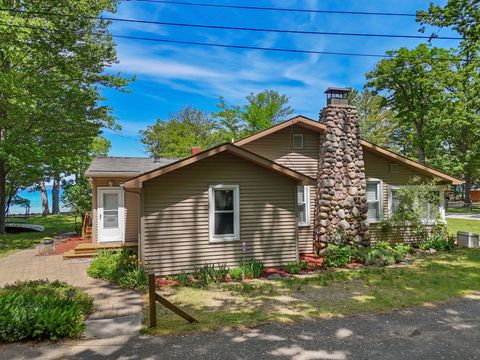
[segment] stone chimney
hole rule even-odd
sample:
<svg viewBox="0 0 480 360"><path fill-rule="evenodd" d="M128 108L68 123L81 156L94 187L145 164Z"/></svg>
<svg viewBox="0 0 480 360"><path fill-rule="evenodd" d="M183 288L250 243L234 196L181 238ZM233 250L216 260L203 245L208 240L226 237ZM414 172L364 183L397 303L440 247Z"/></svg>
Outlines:
<svg viewBox="0 0 480 360"><path fill-rule="evenodd" d="M362 147L360 141L359 117L355 106L349 105L348 96L350 90L341 88L328 88L325 92L327 96L327 105L320 113L320 120L326 127L325 133L321 134L319 168L317 184L314 232L314 249L317 254L323 254L329 243L346 243L356 246L369 246L369 236L368 209L366 198L366 181Z"/></svg>

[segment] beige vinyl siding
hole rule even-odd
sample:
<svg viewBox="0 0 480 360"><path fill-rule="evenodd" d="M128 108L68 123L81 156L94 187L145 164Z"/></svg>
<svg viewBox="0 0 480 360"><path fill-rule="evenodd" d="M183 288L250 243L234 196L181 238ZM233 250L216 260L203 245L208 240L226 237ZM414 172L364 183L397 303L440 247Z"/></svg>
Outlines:
<svg viewBox="0 0 480 360"><path fill-rule="evenodd" d="M297 258L296 234L296 182L290 179L227 153L221 153L193 164L189 166L148 181L144 183L145 212L144 223L144 259L157 275L162 275L192 271L206 263L224 263L232 267L242 260L241 242L247 242L247 251L246 258L254 257L263 260L266 266L272 266L284 264ZM209 242L209 213L208 192L209 186L217 184L239 185L240 197L240 241L234 241L214 243Z"/></svg>
<svg viewBox="0 0 480 360"><path fill-rule="evenodd" d="M257 154L311 177L316 178L318 171L319 145L319 134L315 132L298 125L293 125L289 127L246 144L242 147ZM303 149L293 149L292 143L293 139L293 134L302 134L304 144Z"/></svg>
<svg viewBox="0 0 480 360"><path fill-rule="evenodd" d="M421 177L423 176L413 170L398 163L398 172L394 173L390 173L390 161L378 155L364 150L365 171L367 178L376 178L382 180L383 185L382 192L382 202L384 218L388 217L388 200L389 186L399 186L406 185L415 177ZM403 238L405 243L413 243L417 242L410 229L406 228L407 229L398 229L398 236L395 238L383 240L399 241ZM372 237L372 243L381 239L381 234L378 227L378 224L372 223L370 226L370 230Z"/></svg>
<svg viewBox="0 0 480 360"><path fill-rule="evenodd" d="M124 241L126 245L133 245L138 243L139 225L139 202L137 195L129 192L124 192L125 222L125 237ZM126 180L126 178L93 178L92 187L92 238L93 242L98 242L98 233L97 210L98 203L97 196L98 187L109 187L111 181L113 187L119 187L122 182Z"/></svg>

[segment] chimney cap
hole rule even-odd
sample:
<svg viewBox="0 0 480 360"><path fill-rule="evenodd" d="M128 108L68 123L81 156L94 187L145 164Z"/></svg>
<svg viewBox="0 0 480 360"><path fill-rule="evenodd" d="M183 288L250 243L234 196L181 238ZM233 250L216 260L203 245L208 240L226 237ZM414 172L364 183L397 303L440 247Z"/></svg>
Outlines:
<svg viewBox="0 0 480 360"><path fill-rule="evenodd" d="M351 92L351 89L347 88L333 87L328 87L324 93L329 94L347 94Z"/></svg>
<svg viewBox="0 0 480 360"><path fill-rule="evenodd" d="M349 101L348 100L348 95L351 91L350 89L346 88L341 88L329 87L325 92L327 95L327 105L348 105Z"/></svg>

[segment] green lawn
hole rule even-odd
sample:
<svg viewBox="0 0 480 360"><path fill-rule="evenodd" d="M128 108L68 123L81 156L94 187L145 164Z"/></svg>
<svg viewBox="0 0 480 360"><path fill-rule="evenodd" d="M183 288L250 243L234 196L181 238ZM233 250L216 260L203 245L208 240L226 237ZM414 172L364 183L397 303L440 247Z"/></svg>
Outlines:
<svg viewBox="0 0 480 360"><path fill-rule="evenodd" d="M75 231L74 222L74 217L70 215L51 215L46 217L36 216L32 216L27 223L33 224L37 224L45 226L45 232L30 232L15 234L10 234L0 235L0 257L10 254L13 252L31 247L36 244L42 242L45 237L51 237L56 234L67 232ZM11 218L7 222L13 222ZM19 222L18 218L15 222Z"/></svg>
<svg viewBox="0 0 480 360"><path fill-rule="evenodd" d="M464 231L469 232L480 233L480 220L457 219L449 218L447 220L448 227L448 231L452 234L456 235L457 231Z"/></svg>
<svg viewBox="0 0 480 360"><path fill-rule="evenodd" d="M144 332L148 334L167 334L196 331L204 331L242 327L250 327L273 322L286 323L299 320L341 317L355 314L381 312L444 301L463 295L480 295L480 249L459 249L449 252L424 255L412 265L388 268L365 268L357 270L326 271L310 277L279 280L275 281L256 280L245 283L236 283L212 285L207 288L197 288L185 287L165 289L160 292L200 321L196 324L190 324L170 312L160 305L157 306L158 327L150 330L146 324L148 320L148 308L145 317Z"/></svg>
<svg viewBox="0 0 480 360"><path fill-rule="evenodd" d="M471 209L467 207L462 207L464 208L449 208L446 210L447 212L456 213L480 213L480 209L476 208L475 208L471 210Z"/></svg>

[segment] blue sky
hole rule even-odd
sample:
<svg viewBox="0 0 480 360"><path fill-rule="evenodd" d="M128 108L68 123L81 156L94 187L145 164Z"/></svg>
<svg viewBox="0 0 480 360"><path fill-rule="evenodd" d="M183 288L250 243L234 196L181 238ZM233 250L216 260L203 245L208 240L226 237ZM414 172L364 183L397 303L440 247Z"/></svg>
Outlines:
<svg viewBox="0 0 480 360"><path fill-rule="evenodd" d="M325 104L323 91L330 86L362 88L365 81L364 74L374 68L379 59L371 58L281 53L156 43L136 40L116 39L119 63L111 69L128 77L135 75L137 80L129 86L130 93L121 93L111 90L104 91L105 103L112 107L122 130L115 132L107 129L105 136L112 141L111 156L146 156L138 131L154 123L157 118L165 119L184 105L190 104L207 111L215 111L218 98L223 95L230 104L243 104L246 95L268 89L274 89L289 96L295 113L317 118L319 111ZM234 26L305 30L399 34L418 34L419 25L411 17L396 17L292 13L206 8L136 1L120 2L116 17L161 21ZM279 34L186 28L114 22L111 26L112 34L192 41L344 52L382 53L403 46L411 48L416 46L421 40ZM205 3L303 8L331 10L394 12L411 13L428 7L429 1L411 0L364 1L356 0L335 1L323 0L236 0L232 1L204 0ZM453 41L435 40L434 45L445 47L455 46ZM435 0L436 4L443 5L447 0ZM441 30L440 35L450 35L447 30Z"/></svg>

